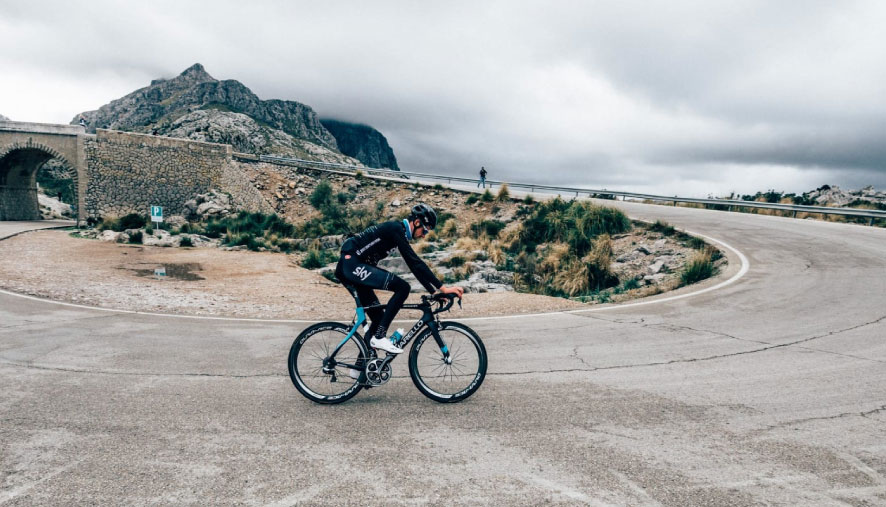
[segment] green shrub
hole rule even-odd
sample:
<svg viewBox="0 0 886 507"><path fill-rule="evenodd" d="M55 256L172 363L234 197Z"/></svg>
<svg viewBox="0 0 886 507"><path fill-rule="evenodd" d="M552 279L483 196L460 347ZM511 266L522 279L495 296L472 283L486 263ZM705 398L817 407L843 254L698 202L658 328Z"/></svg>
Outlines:
<svg viewBox="0 0 886 507"><path fill-rule="evenodd" d="M101 219L101 222L97 224L97 227L100 231L111 230L119 232L123 230L119 227L119 219L105 217Z"/></svg>
<svg viewBox="0 0 886 507"><path fill-rule="evenodd" d="M347 192L340 192L336 194L336 201L340 204L345 204L353 200L357 195Z"/></svg>
<svg viewBox="0 0 886 507"><path fill-rule="evenodd" d="M453 255L453 256L446 260L441 263L450 268L455 268L463 266L466 262L465 258L457 255Z"/></svg>
<svg viewBox="0 0 886 507"><path fill-rule="evenodd" d="M489 189L488 189L481 195L480 199L484 202L490 202L494 200L494 196L493 195Z"/></svg>
<svg viewBox="0 0 886 507"><path fill-rule="evenodd" d="M323 267L334 259L335 256L316 248L310 248L307 253L301 264L305 269L317 269Z"/></svg>
<svg viewBox="0 0 886 507"><path fill-rule="evenodd" d="M120 224L121 230L132 229L139 229L145 226L148 222L148 217L145 215L141 215L134 213L130 213L120 218Z"/></svg>
<svg viewBox="0 0 886 507"><path fill-rule="evenodd" d="M97 227L101 230L112 230L118 232L122 232L128 229L139 229L145 226L148 222L147 216L134 213L132 213L119 218L103 218L102 221Z"/></svg>
<svg viewBox="0 0 886 507"><path fill-rule="evenodd" d="M502 229L504 228L506 224L502 222L494 220L484 220L479 222L478 222L471 225L471 231L475 238L484 235L490 238L496 238Z"/></svg>
<svg viewBox="0 0 886 507"><path fill-rule="evenodd" d="M437 211L437 222L438 226L445 224L449 220L455 218L455 215L449 212L443 211Z"/></svg>
<svg viewBox="0 0 886 507"><path fill-rule="evenodd" d="M465 202L467 205L471 205L475 203L479 200L479 198L476 194L472 194L467 197Z"/></svg>
<svg viewBox="0 0 886 507"><path fill-rule="evenodd" d="M134 244L142 244L143 242L143 236L141 231L139 231L134 233L129 236L129 243Z"/></svg>
<svg viewBox="0 0 886 507"><path fill-rule="evenodd" d="M687 246L688 246L694 249L699 250L703 249L707 247L707 243L702 239L698 237L690 236L687 242Z"/></svg>
<svg viewBox="0 0 886 507"><path fill-rule="evenodd" d="M512 246L514 251L526 250L531 245L553 242L568 243L576 257L583 257L591 251L593 240L598 236L604 234L612 235L629 231L632 223L623 212L614 208L599 206L586 201L564 201L559 197L549 201L539 203L521 226L518 239Z"/></svg>
<svg viewBox="0 0 886 507"><path fill-rule="evenodd" d="M326 180L322 180L316 187L309 197L309 201L313 207L319 210L332 203L332 198L333 190L331 185Z"/></svg>
<svg viewBox="0 0 886 507"><path fill-rule="evenodd" d="M623 287L625 291L636 289L640 287L640 283L638 279L634 278L632 278L624 282Z"/></svg>
<svg viewBox="0 0 886 507"><path fill-rule="evenodd" d="M527 194L522 201L525 204L530 205L528 204L533 204L535 201L532 195L531 194Z"/></svg>
<svg viewBox="0 0 886 507"><path fill-rule="evenodd" d="M443 185L438 183L433 186L433 189L438 190L444 190L445 188Z"/></svg>
<svg viewBox="0 0 886 507"><path fill-rule="evenodd" d="M222 218L214 218L205 224L203 232L207 237L217 238L227 235L241 236L246 235L256 237L260 237L273 234L282 237L293 237L297 230L294 226L275 214L252 213L241 210L238 214ZM189 232L194 228L188 227Z"/></svg>
<svg viewBox="0 0 886 507"><path fill-rule="evenodd" d="M183 247L194 247L192 239L188 236L183 236L180 240L180 246Z"/></svg>
<svg viewBox="0 0 886 507"><path fill-rule="evenodd" d="M671 225L661 220L656 220L656 222L649 227L649 231L658 232L666 236L670 236L675 234L676 232L675 228Z"/></svg>
<svg viewBox="0 0 886 507"><path fill-rule="evenodd" d="M620 294L635 289L639 288L640 284L638 278L630 278L614 289L613 292L615 294Z"/></svg>
<svg viewBox="0 0 886 507"><path fill-rule="evenodd" d="M151 228L150 226L145 229L145 233L150 236L151 235L153 235L154 231L152 227Z"/></svg>
<svg viewBox="0 0 886 507"><path fill-rule="evenodd" d="M711 277L714 273L715 269L712 258L714 249L708 248L702 251L697 252L686 266L681 274L681 281L683 285L689 285Z"/></svg>
<svg viewBox="0 0 886 507"><path fill-rule="evenodd" d="M380 222L383 218L383 214L385 207L385 202L378 201L374 204L354 208L350 210L346 219L346 223L337 225L326 220L327 224L321 224L323 229L330 230L336 230L342 233L349 232L358 232L363 230L373 224ZM343 230L342 225L348 230Z"/></svg>

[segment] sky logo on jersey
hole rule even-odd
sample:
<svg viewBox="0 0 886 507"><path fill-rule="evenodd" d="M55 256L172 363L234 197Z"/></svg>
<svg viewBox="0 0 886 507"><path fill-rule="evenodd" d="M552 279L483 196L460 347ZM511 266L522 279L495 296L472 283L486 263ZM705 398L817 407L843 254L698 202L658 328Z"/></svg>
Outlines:
<svg viewBox="0 0 886 507"><path fill-rule="evenodd" d="M353 273L355 275L361 279L361 281L365 281L370 275L371 274L369 270L368 270L362 266L358 267L357 267Z"/></svg>

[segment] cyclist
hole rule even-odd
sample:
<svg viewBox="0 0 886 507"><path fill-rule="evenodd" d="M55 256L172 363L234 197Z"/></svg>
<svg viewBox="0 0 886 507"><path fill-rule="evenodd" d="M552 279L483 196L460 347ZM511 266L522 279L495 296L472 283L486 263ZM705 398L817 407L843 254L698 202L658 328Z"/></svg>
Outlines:
<svg viewBox="0 0 886 507"><path fill-rule="evenodd" d="M409 244L409 240L422 238L435 228L437 221L436 213L431 206L421 203L413 207L409 216L401 221L390 221L371 226L346 240L342 246L340 258L335 271L336 278L351 291L360 306L365 307L380 304L373 288L394 292L384 310L376 308L367 311L371 324L366 336L370 337L369 346L394 354L402 354L403 350L386 337L388 328L410 293L410 285L399 276L377 267L378 262L397 250L420 283L431 293L439 292L463 296L463 287L444 287L427 265L417 255Z"/></svg>

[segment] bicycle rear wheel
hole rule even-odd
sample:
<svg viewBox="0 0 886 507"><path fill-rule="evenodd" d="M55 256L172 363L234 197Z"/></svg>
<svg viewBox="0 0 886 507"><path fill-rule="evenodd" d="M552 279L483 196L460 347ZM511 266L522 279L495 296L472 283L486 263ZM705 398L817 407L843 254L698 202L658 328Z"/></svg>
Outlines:
<svg viewBox="0 0 886 507"><path fill-rule="evenodd" d="M415 341L410 353L409 362L410 374L415 385L426 397L442 403L459 402L471 396L481 385L485 377L487 366L487 356L485 348L480 338L471 328L456 322L441 322L439 328L440 336L449 352L450 361L447 361L443 351L434 338L431 329L426 329Z"/></svg>
<svg viewBox="0 0 886 507"><path fill-rule="evenodd" d="M360 335L356 333L348 339L333 358L329 357L346 338L351 329L344 324L333 322L325 322L309 326L296 338L291 348L288 361L288 368L292 382L301 394L314 402L324 404L332 404L344 402L356 395L362 388L358 381L357 372L361 371L368 352Z"/></svg>

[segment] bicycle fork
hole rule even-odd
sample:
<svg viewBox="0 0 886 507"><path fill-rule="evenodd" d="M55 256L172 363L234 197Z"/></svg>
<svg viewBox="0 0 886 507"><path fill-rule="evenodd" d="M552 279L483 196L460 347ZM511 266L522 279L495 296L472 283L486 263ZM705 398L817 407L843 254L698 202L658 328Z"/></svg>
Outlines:
<svg viewBox="0 0 886 507"><path fill-rule="evenodd" d="M432 320L428 322L428 326L431 331L433 336L443 355L444 362L447 364L452 364L452 359L450 355L450 351L446 343L445 343L440 335L438 322L436 320Z"/></svg>

